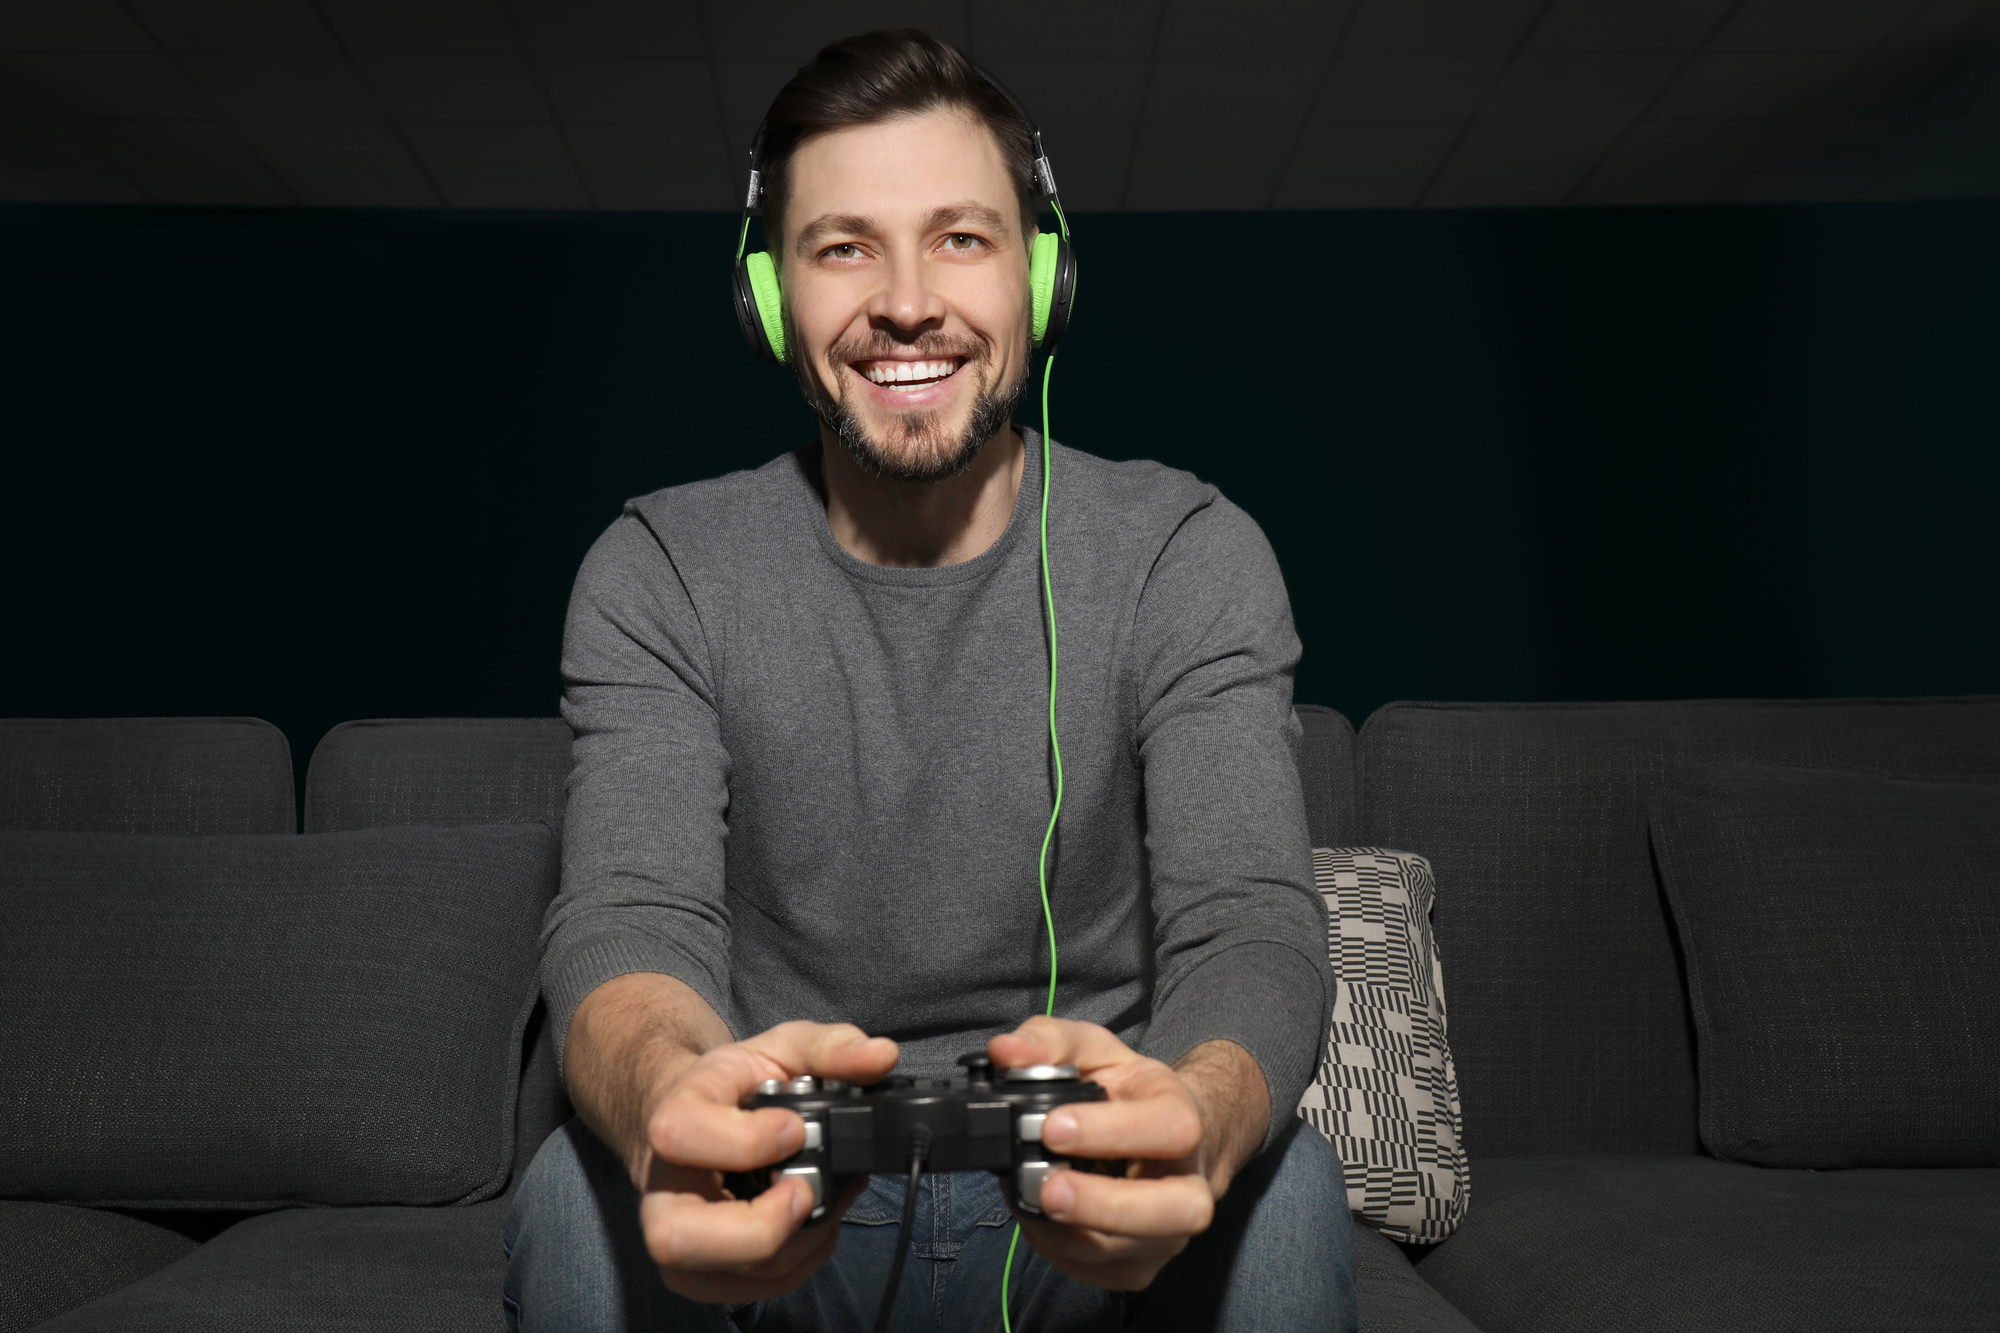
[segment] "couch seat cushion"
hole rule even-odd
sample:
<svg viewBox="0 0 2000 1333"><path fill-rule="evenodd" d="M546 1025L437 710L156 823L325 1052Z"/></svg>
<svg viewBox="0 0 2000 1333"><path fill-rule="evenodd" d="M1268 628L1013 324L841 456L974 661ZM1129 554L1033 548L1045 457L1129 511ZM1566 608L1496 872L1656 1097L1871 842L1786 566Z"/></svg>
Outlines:
<svg viewBox="0 0 2000 1333"><path fill-rule="evenodd" d="M172 1267L47 1323L36 1333L108 1333L142 1329L154 1333L505 1333L500 1296L504 1262L500 1237L507 1199L464 1207L378 1207L290 1210L246 1219Z"/></svg>
<svg viewBox="0 0 2000 1333"><path fill-rule="evenodd" d="M1753 1333L1993 1329L2000 1290L2000 1168L1870 1169L1830 1172L1765 1168L1690 1156L1605 1156L1475 1158L1481 1193L1457 1234L1420 1262L1418 1272L1486 1333Z"/></svg>
<svg viewBox="0 0 2000 1333"><path fill-rule="evenodd" d="M20 1333L50 1318L126 1286L196 1251L195 1243L174 1231L115 1213L62 1205L0 1200L0 1333Z"/></svg>

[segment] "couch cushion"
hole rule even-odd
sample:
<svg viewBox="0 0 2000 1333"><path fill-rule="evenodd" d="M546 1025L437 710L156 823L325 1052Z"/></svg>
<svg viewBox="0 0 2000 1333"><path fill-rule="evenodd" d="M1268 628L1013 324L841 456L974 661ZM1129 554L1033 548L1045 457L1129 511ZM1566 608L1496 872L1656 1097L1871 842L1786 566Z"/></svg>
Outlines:
<svg viewBox="0 0 2000 1333"><path fill-rule="evenodd" d="M255 718L186 717L180 718L0 719L0 830L26 829L170 834L293 833L297 828L293 768L286 736L271 724Z"/></svg>
<svg viewBox="0 0 2000 1333"><path fill-rule="evenodd" d="M1993 1329L2000 1303L2000 1169L1791 1171L1691 1157L1554 1157L1475 1160L1481 1196L1457 1234L1418 1263L1418 1273L1486 1333L1825 1333Z"/></svg>
<svg viewBox="0 0 2000 1333"><path fill-rule="evenodd" d="M1325 1058L1299 1104L1299 1114L1330 1140L1342 1161L1350 1210L1357 1218L1395 1241L1434 1243L1451 1234L1469 1204L1470 1186L1452 1058L1447 1042L1443 976L1428 917L1436 896L1431 870L1422 857L1383 848L1314 849L1315 881L1327 908L1330 961L1339 983Z"/></svg>
<svg viewBox="0 0 2000 1333"><path fill-rule="evenodd" d="M296 1203L446 1202L488 1196L506 1181L522 1036L536 994L537 930L558 878L555 839L543 825L443 829L414 827L311 836L187 838L112 834L0 833L0 906L8 925L0 982L12 1014L0 1037L10 1096L0 1099L0 1197L144 1207L270 1207Z"/></svg>
<svg viewBox="0 0 2000 1333"><path fill-rule="evenodd" d="M1369 1333L1482 1333L1477 1327L1430 1286L1414 1268L1402 1249L1373 1228L1356 1222L1356 1291L1360 1328Z"/></svg>
<svg viewBox="0 0 2000 1333"><path fill-rule="evenodd" d="M1877 771L1906 778L2000 782L2000 699L1960 700L1504 705L1396 704L1371 716L1360 738L1362 840L1428 856L1441 886L1433 924L1452 977L1452 1046L1464 1111L1467 1149L1474 1158L1565 1151L1694 1153L1698 1148L1692 1030L1673 927L1652 869L1644 809L1671 762L1682 759L1773 763Z"/></svg>
<svg viewBox="0 0 2000 1333"><path fill-rule="evenodd" d="M194 1242L173 1231L115 1213L38 1202L0 1201L0 1333L20 1333L54 1316L115 1291L196 1251Z"/></svg>
<svg viewBox="0 0 2000 1333"><path fill-rule="evenodd" d="M537 821L561 832L572 733L560 718L434 718L351 720L331 730L313 751L306 786L305 831L315 833L404 824L451 825Z"/></svg>
<svg viewBox="0 0 2000 1333"><path fill-rule="evenodd" d="M1717 1156L1769 1166L1813 1168L2000 1165L2000 845L2000 785L1915 782L1860 774L1758 765L1688 765L1653 803L1653 843L1685 951L1697 1031L1702 1141Z"/></svg>
<svg viewBox="0 0 2000 1333"><path fill-rule="evenodd" d="M299 1333L505 1333L500 1294L504 1263L501 1238L505 1199L459 1208L372 1208L291 1210L246 1219L178 1264L44 1325L36 1333Z"/></svg>
<svg viewBox="0 0 2000 1333"><path fill-rule="evenodd" d="M1310 838L1315 847L1347 846L1357 842L1357 817L1355 783L1355 734L1347 717L1328 707L1299 704L1295 711L1304 729L1299 762Z"/></svg>

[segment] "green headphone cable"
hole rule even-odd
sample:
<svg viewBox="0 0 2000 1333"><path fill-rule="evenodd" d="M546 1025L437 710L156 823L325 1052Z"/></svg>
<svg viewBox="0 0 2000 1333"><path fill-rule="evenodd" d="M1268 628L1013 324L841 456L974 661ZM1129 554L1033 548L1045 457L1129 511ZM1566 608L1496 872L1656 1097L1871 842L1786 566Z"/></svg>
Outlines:
<svg viewBox="0 0 2000 1333"><path fill-rule="evenodd" d="M1055 775L1054 799L1038 864L1040 898L1050 951L1050 969L1045 1014L1053 1018L1057 980L1057 947L1047 883L1047 860L1062 805L1064 785L1056 715L1056 691L1058 660L1057 626L1051 581L1047 526L1052 457L1049 430L1049 387L1055 355L1052 350L1045 359L1042 393L1042 490L1040 510L1040 544L1042 581L1049 628L1049 731ZM1017 1221L1003 1268L1001 1299L1004 1333L1013 1333L1009 1300L1012 1266L1020 1238L1020 1225Z"/></svg>

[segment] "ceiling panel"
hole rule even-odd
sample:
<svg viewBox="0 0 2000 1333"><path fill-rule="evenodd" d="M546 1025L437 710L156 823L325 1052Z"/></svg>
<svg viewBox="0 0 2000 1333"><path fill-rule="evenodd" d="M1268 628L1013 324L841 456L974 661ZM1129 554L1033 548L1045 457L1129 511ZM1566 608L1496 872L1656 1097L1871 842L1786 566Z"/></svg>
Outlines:
<svg viewBox="0 0 2000 1333"><path fill-rule="evenodd" d="M356 206L730 208L740 188L744 150L773 93L828 39L868 28L921 24L990 65L1039 117L1069 205L1076 209L1678 204L1777 198L1923 197L1923 191L2000 192L2000 0L964 0L951 6L907 0L0 0L0 189L9 198L145 199Z"/></svg>
<svg viewBox="0 0 2000 1333"><path fill-rule="evenodd" d="M123 174L83 170L13 169L0 167L0 199L24 203L81 203L142 204L150 202L136 184Z"/></svg>

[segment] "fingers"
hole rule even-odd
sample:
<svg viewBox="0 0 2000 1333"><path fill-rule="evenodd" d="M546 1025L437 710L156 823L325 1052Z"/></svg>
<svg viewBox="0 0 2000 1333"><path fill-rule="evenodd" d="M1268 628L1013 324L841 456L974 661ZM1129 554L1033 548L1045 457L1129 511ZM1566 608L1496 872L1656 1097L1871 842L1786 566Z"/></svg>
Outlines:
<svg viewBox="0 0 2000 1333"><path fill-rule="evenodd" d="M1104 1159L1135 1158L1178 1160L1192 1158L1202 1144L1203 1122L1194 1100L1176 1083L1169 1083L1158 1091L1134 1100L1119 1099L1066 1105L1052 1110L1043 1125L1042 1140L1051 1150L1072 1156Z"/></svg>
<svg viewBox="0 0 2000 1333"><path fill-rule="evenodd" d="M794 1229L810 1208L811 1190L797 1181L786 1180L752 1202L704 1202L696 1196L649 1192L641 1201L641 1217L649 1252L659 1265L663 1281L671 1289L692 1300L715 1304L743 1304L778 1296L803 1283L832 1253L838 1241L838 1225Z"/></svg>
<svg viewBox="0 0 2000 1333"><path fill-rule="evenodd" d="M1190 1174L1154 1178L1116 1179L1064 1169L1043 1182L1040 1201L1045 1216L1051 1221L1123 1238L1187 1238L1205 1231L1213 1218L1214 1198L1204 1178Z"/></svg>
<svg viewBox="0 0 2000 1333"><path fill-rule="evenodd" d="M1095 1024L1035 1015L1011 1033L991 1039L988 1052L996 1065L1004 1068L1038 1064L1073 1064L1086 1076L1099 1069L1142 1059L1107 1029Z"/></svg>
<svg viewBox="0 0 2000 1333"><path fill-rule="evenodd" d="M1032 1246L1058 1270L1075 1279L1104 1289L1133 1291L1147 1288L1164 1265L1187 1246L1188 1237L1136 1238L1114 1236L1040 1219L1022 1218L1022 1229Z"/></svg>
<svg viewBox="0 0 2000 1333"><path fill-rule="evenodd" d="M888 1038L870 1037L852 1024L819 1024L801 1021L781 1024L740 1044L773 1060L789 1075L809 1074L856 1083L872 1083L884 1077L894 1068L899 1053L896 1043Z"/></svg>

